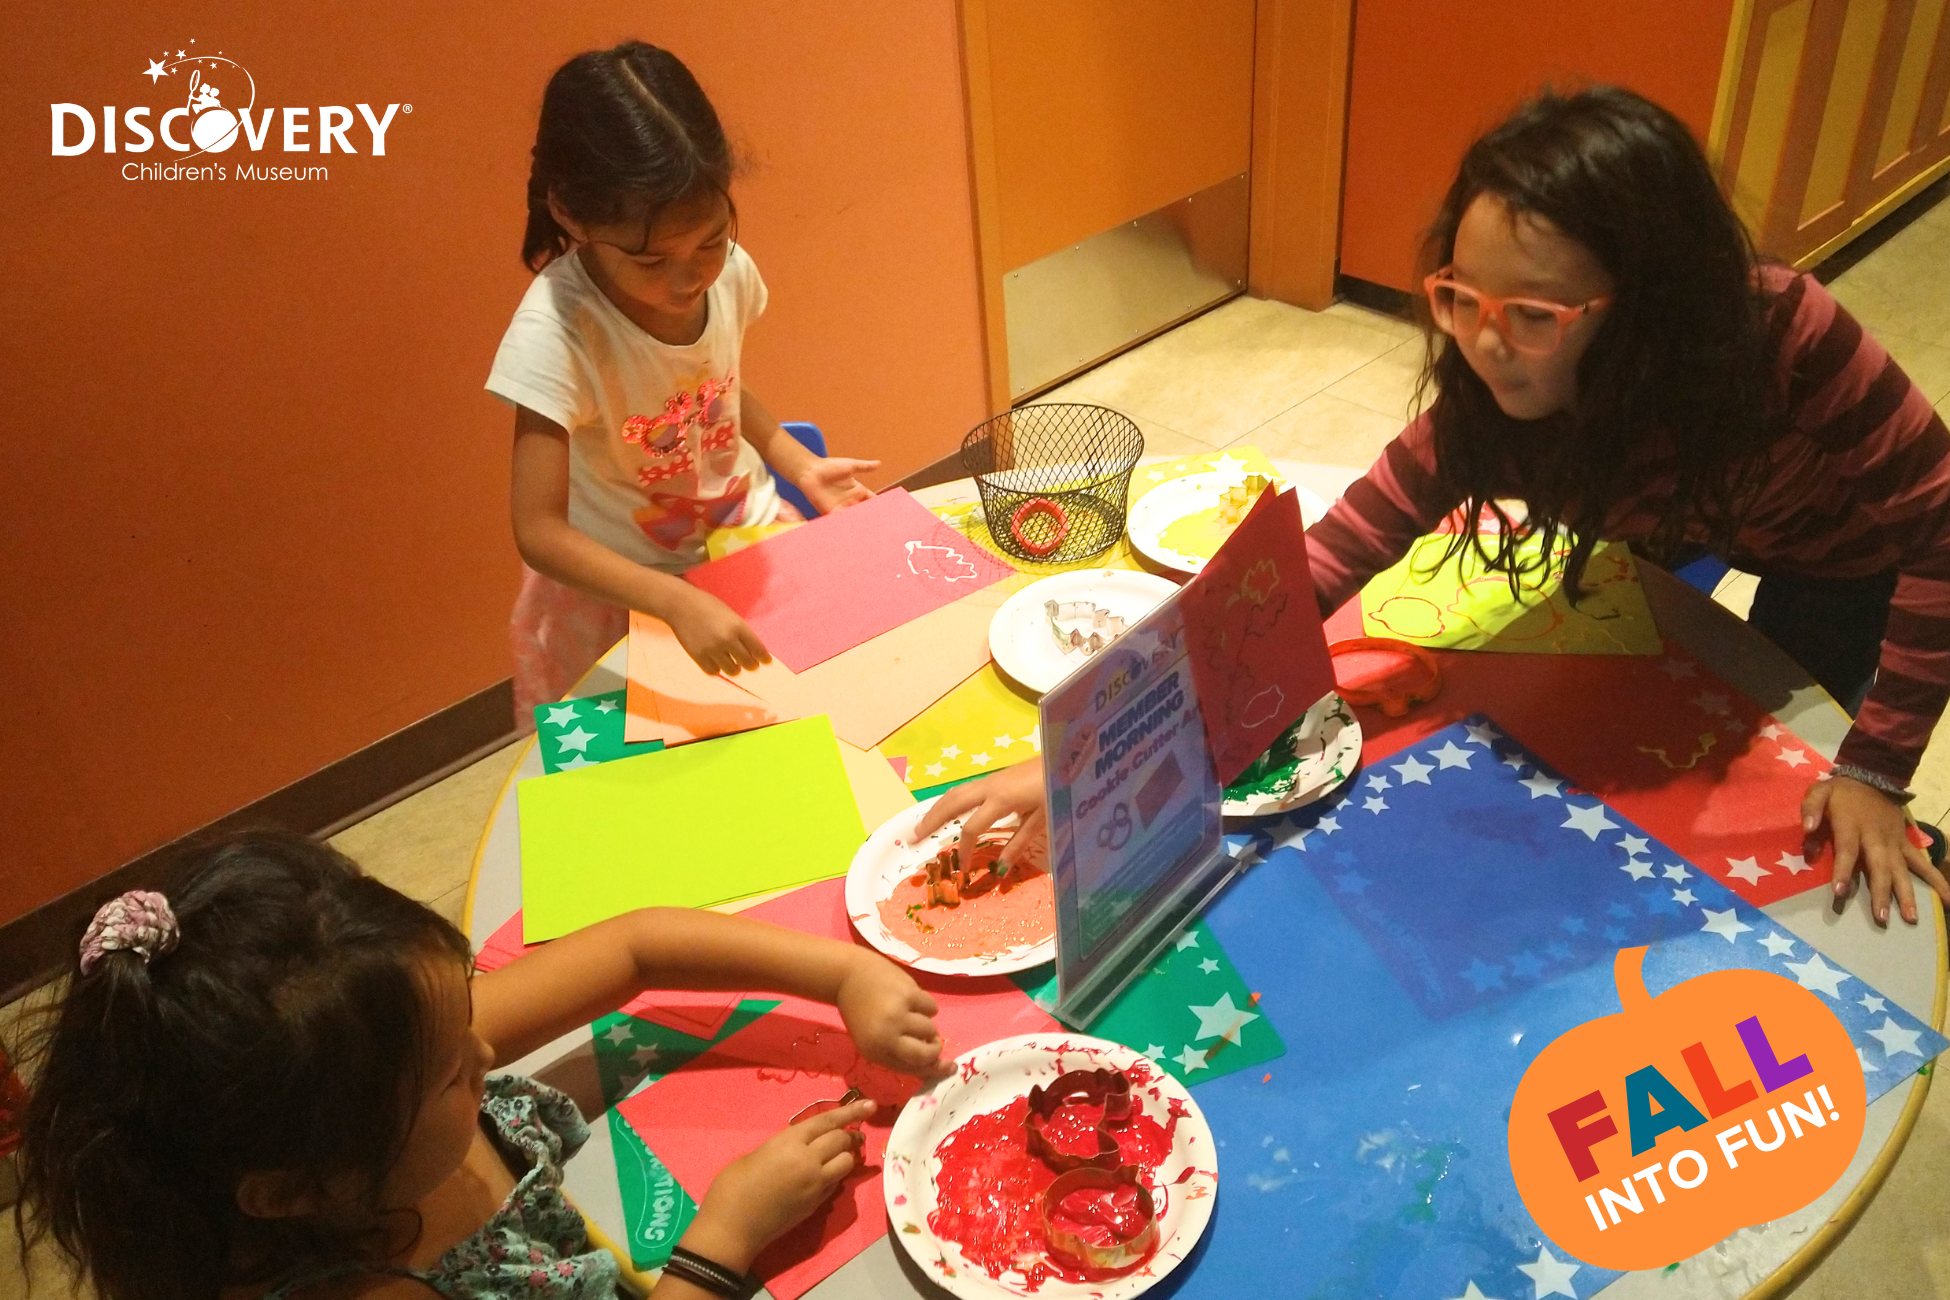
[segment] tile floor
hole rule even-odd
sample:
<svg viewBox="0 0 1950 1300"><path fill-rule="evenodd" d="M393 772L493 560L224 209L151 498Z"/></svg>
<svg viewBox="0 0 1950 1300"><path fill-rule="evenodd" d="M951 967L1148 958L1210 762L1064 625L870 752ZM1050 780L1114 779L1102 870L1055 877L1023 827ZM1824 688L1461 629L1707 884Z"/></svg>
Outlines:
<svg viewBox="0 0 1950 1300"><path fill-rule="evenodd" d="M1398 320L1343 303L1317 314L1266 301L1238 298L1048 393L1047 400L1087 400L1123 410L1139 422L1151 451L1186 453L1251 443L1272 457L1347 465L1368 465L1414 410L1423 343L1414 330ZM1943 1205L1950 1192L1950 1084L1934 1088L1899 1162L1861 1221L1795 1294L1806 1300L1872 1300L1950 1295L1950 1234ZM382 878L458 920L478 836L521 747L515 744L338 835L333 842ZM1941 203L1836 280L1830 290L1890 350L1943 413L1950 416L1950 203ZM1950 816L1950 748L1933 744L1916 779L1918 815L1942 821ZM0 1300L28 1297L8 1218L0 1233ZM47 1300L73 1294L51 1259L36 1255L32 1296ZM1743 616L1752 593L1753 578L1732 574L1715 597Z"/></svg>

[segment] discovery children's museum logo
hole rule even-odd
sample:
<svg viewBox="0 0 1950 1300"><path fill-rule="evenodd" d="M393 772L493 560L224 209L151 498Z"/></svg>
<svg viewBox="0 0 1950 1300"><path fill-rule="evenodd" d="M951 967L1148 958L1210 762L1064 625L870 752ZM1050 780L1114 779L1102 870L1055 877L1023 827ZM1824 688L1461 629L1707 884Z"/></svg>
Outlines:
<svg viewBox="0 0 1950 1300"><path fill-rule="evenodd" d="M149 94L163 99L161 106L88 106L75 103L50 103L52 156L147 154L159 145L180 157L123 162L119 173L126 180L329 180L329 164L291 165L290 155L368 154L383 158L396 117L413 113L411 103L259 107L259 86L248 68L222 51L198 53L193 39L186 46L150 59L139 76L147 78ZM227 152L241 144L247 153L282 152L286 165L269 164L257 158L196 161Z"/></svg>

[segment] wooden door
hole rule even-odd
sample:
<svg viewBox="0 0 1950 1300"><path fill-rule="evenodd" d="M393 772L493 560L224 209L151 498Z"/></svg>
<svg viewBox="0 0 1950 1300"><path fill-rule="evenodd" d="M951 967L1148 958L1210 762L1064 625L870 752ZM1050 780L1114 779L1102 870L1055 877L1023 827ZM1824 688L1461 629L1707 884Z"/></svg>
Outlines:
<svg viewBox="0 0 1950 1300"><path fill-rule="evenodd" d="M1806 267L1821 260L1950 167L1950 31L1945 0L1749 0L1732 38L1733 89L1721 162L1721 177L1763 252Z"/></svg>
<svg viewBox="0 0 1950 1300"><path fill-rule="evenodd" d="M964 50L993 401L998 410L1239 291L1245 280L1253 104L1255 0L963 0Z"/></svg>

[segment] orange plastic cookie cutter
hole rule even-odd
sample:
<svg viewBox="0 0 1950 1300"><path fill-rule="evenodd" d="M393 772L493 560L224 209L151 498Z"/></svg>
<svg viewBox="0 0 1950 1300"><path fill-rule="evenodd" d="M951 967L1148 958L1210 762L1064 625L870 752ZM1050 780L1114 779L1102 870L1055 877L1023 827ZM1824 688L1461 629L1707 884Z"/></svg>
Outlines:
<svg viewBox="0 0 1950 1300"><path fill-rule="evenodd" d="M1070 528L1070 520L1061 505L1048 497L1034 497L1022 503L1013 513L1010 523L1013 538L1026 550L1039 558L1053 554L1066 538ZM1032 539L1026 532L1025 526L1039 516L1049 520L1048 534L1040 539Z"/></svg>
<svg viewBox="0 0 1950 1300"><path fill-rule="evenodd" d="M1337 692L1347 703L1379 707L1386 716L1400 718L1412 707L1432 700L1441 689L1441 672L1435 657L1422 647L1390 638L1361 637L1335 642L1329 646L1330 656L1337 659L1357 655L1391 656L1397 661L1377 677L1372 675L1352 684L1337 674Z"/></svg>

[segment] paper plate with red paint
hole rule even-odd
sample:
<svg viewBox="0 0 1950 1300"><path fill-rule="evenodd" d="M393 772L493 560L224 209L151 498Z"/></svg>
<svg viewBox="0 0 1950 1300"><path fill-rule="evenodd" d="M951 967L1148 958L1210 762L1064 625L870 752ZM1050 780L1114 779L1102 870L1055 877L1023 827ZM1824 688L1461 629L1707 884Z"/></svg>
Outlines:
<svg viewBox="0 0 1950 1300"><path fill-rule="evenodd" d="M1017 869L1018 877L950 907L929 903L924 871L939 852L958 843L961 822L953 821L930 836L917 838L914 831L934 799L901 810L880 825L856 852L846 878L845 895L848 917L861 937L883 954L914 969L952 975L1002 975L1029 969L1055 959L1055 921L1053 897L1045 852L1029 856ZM1002 830L1015 826L1012 816L997 824Z"/></svg>
<svg viewBox="0 0 1950 1300"><path fill-rule="evenodd" d="M958 1058L956 1073L912 1096L893 1125L883 1159L883 1186L893 1236L932 1280L963 1300L1026 1297L1045 1300L1127 1300L1155 1286L1191 1253L1209 1224L1219 1175L1211 1129L1185 1087L1141 1054L1120 1045L1079 1035L1038 1034L993 1041ZM1031 1088L1048 1086L1068 1071L1106 1069L1122 1072L1130 1081L1131 1117L1112 1127L1085 1103L1063 1106L1043 1126L1061 1148L1091 1149L1098 1132L1115 1138L1122 1163L1136 1166L1156 1212L1157 1245L1145 1260L1118 1272L1091 1275L1048 1249L1043 1230L1043 1191L1058 1175L1029 1151L1024 1120Z"/></svg>

